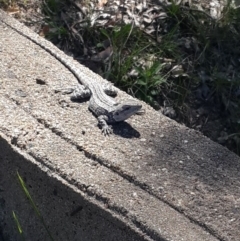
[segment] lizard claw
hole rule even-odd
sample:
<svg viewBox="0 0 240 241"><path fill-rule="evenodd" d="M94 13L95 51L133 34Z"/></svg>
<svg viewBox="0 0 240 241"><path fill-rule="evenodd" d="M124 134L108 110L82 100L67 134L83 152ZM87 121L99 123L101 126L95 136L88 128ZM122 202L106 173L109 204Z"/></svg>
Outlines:
<svg viewBox="0 0 240 241"><path fill-rule="evenodd" d="M103 126L102 128L102 132L105 136L109 135L113 133L113 131L111 127L112 126L105 125L107 126Z"/></svg>
<svg viewBox="0 0 240 241"><path fill-rule="evenodd" d="M112 134L113 132L112 127L107 124L107 121L108 117L103 115L102 115L98 117L98 124L101 128L102 129L102 133L106 136Z"/></svg>

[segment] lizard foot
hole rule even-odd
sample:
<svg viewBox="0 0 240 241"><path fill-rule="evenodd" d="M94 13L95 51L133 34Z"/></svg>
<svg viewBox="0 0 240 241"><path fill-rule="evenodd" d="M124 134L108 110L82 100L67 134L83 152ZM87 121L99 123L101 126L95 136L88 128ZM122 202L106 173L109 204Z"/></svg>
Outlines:
<svg viewBox="0 0 240 241"><path fill-rule="evenodd" d="M108 135L112 134L113 132L112 127L107 124L108 117L104 115L102 115L98 117L98 124L102 130L102 132L105 136Z"/></svg>
<svg viewBox="0 0 240 241"><path fill-rule="evenodd" d="M117 90L113 85L109 84L104 84L103 87L105 93L110 96L115 97L117 94Z"/></svg>
<svg viewBox="0 0 240 241"><path fill-rule="evenodd" d="M102 132L105 136L108 135L112 134L113 132L112 127L107 125L106 125L102 127Z"/></svg>

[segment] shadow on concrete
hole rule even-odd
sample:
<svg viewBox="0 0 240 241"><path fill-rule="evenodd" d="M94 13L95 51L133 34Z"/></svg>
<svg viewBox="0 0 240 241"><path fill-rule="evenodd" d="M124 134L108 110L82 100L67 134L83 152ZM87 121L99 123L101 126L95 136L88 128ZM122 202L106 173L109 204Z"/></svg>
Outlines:
<svg viewBox="0 0 240 241"><path fill-rule="evenodd" d="M92 240L118 240L135 241L145 240L128 227L121 221L109 212L103 210L103 208L90 202L84 197L84 193L78 193L80 191L69 186L56 176L52 176L45 166L31 160L32 158L28 156L18 154L1 136L0 141L0 152L1 166L0 173L1 199L5 201L1 204L0 214L1 218L0 223L0 227L4 227L2 234L3 240L13 241L22 240L17 230L17 226L12 217L12 211L15 211L23 230L26 240L39 240L50 240L47 234L20 186L17 177L17 171L24 180L29 191L55 240L87 241Z"/></svg>

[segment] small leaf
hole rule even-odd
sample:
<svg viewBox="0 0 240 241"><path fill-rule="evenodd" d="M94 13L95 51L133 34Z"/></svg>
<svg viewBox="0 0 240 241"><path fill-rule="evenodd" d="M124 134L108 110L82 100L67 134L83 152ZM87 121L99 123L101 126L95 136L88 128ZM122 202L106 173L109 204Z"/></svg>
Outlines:
<svg viewBox="0 0 240 241"><path fill-rule="evenodd" d="M146 86L148 84L145 82L141 79L140 78L137 82L137 84Z"/></svg>
<svg viewBox="0 0 240 241"><path fill-rule="evenodd" d="M152 90L150 93L153 95L156 95L160 93L156 90Z"/></svg>

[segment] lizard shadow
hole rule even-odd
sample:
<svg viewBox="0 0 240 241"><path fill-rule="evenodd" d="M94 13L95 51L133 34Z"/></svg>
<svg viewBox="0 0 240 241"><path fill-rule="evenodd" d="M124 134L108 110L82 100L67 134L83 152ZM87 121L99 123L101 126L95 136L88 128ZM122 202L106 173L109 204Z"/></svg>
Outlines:
<svg viewBox="0 0 240 241"><path fill-rule="evenodd" d="M90 100L89 99L87 96L86 98L78 99L71 99L71 102L76 103L86 103Z"/></svg>
<svg viewBox="0 0 240 241"><path fill-rule="evenodd" d="M124 138L129 138L127 139L134 138L139 138L141 136L139 132L135 129L128 123L124 121L117 123L115 123L111 124L113 132L113 134L120 136ZM85 102L89 100L89 98L85 98L83 99L71 100L72 102L79 103L87 103ZM95 116L94 113L93 114L92 112L93 116Z"/></svg>
<svg viewBox="0 0 240 241"><path fill-rule="evenodd" d="M135 129L128 123L124 121L122 122L112 124L112 129L114 134L120 136L124 138L139 138L141 136L139 132Z"/></svg>

